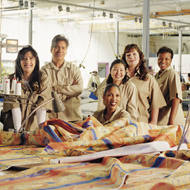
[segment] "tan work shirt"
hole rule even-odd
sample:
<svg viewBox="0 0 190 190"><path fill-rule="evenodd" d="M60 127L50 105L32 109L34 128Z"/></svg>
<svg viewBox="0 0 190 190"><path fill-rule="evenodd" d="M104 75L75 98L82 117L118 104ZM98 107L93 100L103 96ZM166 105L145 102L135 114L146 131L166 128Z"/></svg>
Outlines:
<svg viewBox="0 0 190 190"><path fill-rule="evenodd" d="M117 107L117 108L110 119L109 120L105 120L104 115L105 111L106 111L105 109L96 111L93 115L99 122L103 125L107 124L120 118L126 118L131 119L130 114L126 111L123 109L119 107Z"/></svg>
<svg viewBox="0 0 190 190"><path fill-rule="evenodd" d="M162 72L160 71L156 73L155 77L157 81L164 96L165 100L167 104L165 107L161 108L159 112L158 125L166 125L168 124L171 108L171 102L175 97L179 98L182 103L182 93L180 79L179 74L170 66L167 68ZM179 124L184 125L185 123L184 116L181 103L180 103L174 122L175 124Z"/></svg>
<svg viewBox="0 0 190 190"><path fill-rule="evenodd" d="M71 63L67 62L65 62L61 68L57 68L52 62L44 66L40 69L43 71L50 77L51 85L51 87L53 87L64 104L65 108L66 109L62 112L57 113L53 112L49 113L49 119L56 118L61 119L67 121L81 121L82 119L81 106L81 101L79 96L82 92L83 88L83 80L79 68L75 65Z"/></svg>
<svg viewBox="0 0 190 190"><path fill-rule="evenodd" d="M152 75L148 73L147 76L147 81L141 80L136 76L132 77L129 81L133 82L136 85L137 91L138 96L137 94L138 99L137 103L138 107L138 112L139 116L138 121L142 122L146 122L146 123L150 122L150 114L152 109L155 109L160 108L166 105L164 98L158 84L155 79Z"/></svg>
<svg viewBox="0 0 190 190"><path fill-rule="evenodd" d="M22 81L20 81L21 83L21 97L17 99L9 99L9 97L5 97L4 103L3 106L3 111L7 113L7 121L5 121L5 124L4 129L8 130L10 128L14 128L13 124L12 115L11 109L20 107L21 109L22 122L24 121L35 108L46 101L51 99L51 91L50 82L48 77L42 73L40 73L40 89L37 93L37 91L32 92L30 87ZM24 126L25 130L28 131L33 131L38 127L36 115L36 111L26 122ZM47 108L45 109L47 110L51 110L52 108L52 102L51 102L49 103L48 103L41 107ZM9 76L12 81L14 75L15 74ZM5 103L7 102L13 102L11 103Z"/></svg>
<svg viewBox="0 0 190 190"><path fill-rule="evenodd" d="M130 114L131 118L133 121L137 121L138 116L137 103L137 91L136 87L133 83L128 81L124 84L120 84L119 87L121 96L120 107L125 110ZM94 93L98 98L98 105L97 110L100 110L105 108L105 106L103 102L103 94L105 89L107 85L107 77L100 85L96 91Z"/></svg>

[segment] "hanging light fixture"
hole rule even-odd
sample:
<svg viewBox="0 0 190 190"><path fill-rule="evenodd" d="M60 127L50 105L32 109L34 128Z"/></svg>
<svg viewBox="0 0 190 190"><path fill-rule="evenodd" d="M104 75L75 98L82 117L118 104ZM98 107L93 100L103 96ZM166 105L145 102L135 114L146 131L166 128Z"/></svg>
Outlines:
<svg viewBox="0 0 190 190"><path fill-rule="evenodd" d="M163 26L166 26L166 22L164 20L162 23Z"/></svg>
<svg viewBox="0 0 190 190"><path fill-rule="evenodd" d="M61 5L60 6L59 4L58 9L60 12L64 10L63 9Z"/></svg>
<svg viewBox="0 0 190 190"><path fill-rule="evenodd" d="M24 3L23 0L19 0L19 6L22 7L23 7Z"/></svg>
<svg viewBox="0 0 190 190"><path fill-rule="evenodd" d="M137 22L138 20L138 18L136 17L134 17L134 21Z"/></svg>
<svg viewBox="0 0 190 190"><path fill-rule="evenodd" d="M66 12L70 12L70 7L68 5L66 8Z"/></svg>
<svg viewBox="0 0 190 190"><path fill-rule="evenodd" d="M30 2L30 7L33 8L35 4L33 3L35 2Z"/></svg>
<svg viewBox="0 0 190 190"><path fill-rule="evenodd" d="M25 8L28 8L28 1L24 1L24 4Z"/></svg>
<svg viewBox="0 0 190 190"><path fill-rule="evenodd" d="M103 11L102 16L105 17L106 17L106 13L107 12Z"/></svg>
<svg viewBox="0 0 190 190"><path fill-rule="evenodd" d="M142 23L142 18L139 18L139 23Z"/></svg>
<svg viewBox="0 0 190 190"><path fill-rule="evenodd" d="M109 16L112 20L113 16L113 13L110 12Z"/></svg>

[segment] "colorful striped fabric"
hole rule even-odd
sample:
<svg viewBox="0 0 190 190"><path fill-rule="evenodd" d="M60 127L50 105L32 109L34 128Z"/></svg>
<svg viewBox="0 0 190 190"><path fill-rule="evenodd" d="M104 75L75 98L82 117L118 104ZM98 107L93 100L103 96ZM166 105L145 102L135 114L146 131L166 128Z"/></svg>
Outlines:
<svg viewBox="0 0 190 190"><path fill-rule="evenodd" d="M42 154L50 154L66 156L74 156L79 155L88 154L93 152L106 150L128 145L143 143L151 141L167 141L171 147L175 146L178 144L182 134L183 127L179 125L163 126L152 125L142 122L131 123L129 119L123 118L117 120L104 126L99 123L94 117L91 116L81 123L75 124L57 119L48 120L37 130L33 132L24 134L7 132L0 132L0 144L5 145L31 145L46 146Z"/></svg>
<svg viewBox="0 0 190 190"><path fill-rule="evenodd" d="M32 189L45 190L64 189L71 190L75 189L79 190L90 189L116 189L139 190L153 190L164 189L164 187L170 187L166 190L183 189L190 189L190 163L179 159L150 155L130 155L118 159L116 158L104 157L101 163L91 163L87 162L77 163L45 165L36 166L24 171L13 174L8 174L0 177L0 189L25 189L29 190Z"/></svg>
<svg viewBox="0 0 190 190"><path fill-rule="evenodd" d="M0 170L6 170L12 166L35 165L40 165L14 174L8 174L0 177L0 189L70 189L119 189L140 190L148 189L153 190L164 189L190 189L190 164L188 160L190 159L190 150L171 151L167 151L160 155L130 155L119 158L104 157L100 163L84 162L75 163L55 164L50 163L50 159L66 156L76 156L89 154L100 151L112 149L124 146L155 141L165 141L169 143L170 147L176 146L179 142L183 131L183 127L179 125L163 126L152 125L142 122L132 123L127 119L120 119L104 126L99 123L95 118L89 116L85 121L75 124L55 119L46 121L39 129L34 132L24 134L20 134L8 132L0 132ZM188 135L185 142L189 142L189 137Z"/></svg>

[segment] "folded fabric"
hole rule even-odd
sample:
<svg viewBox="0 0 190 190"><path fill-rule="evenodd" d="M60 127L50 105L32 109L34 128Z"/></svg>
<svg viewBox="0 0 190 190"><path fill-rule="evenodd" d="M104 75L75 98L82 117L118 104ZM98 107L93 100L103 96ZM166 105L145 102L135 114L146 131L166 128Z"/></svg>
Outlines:
<svg viewBox="0 0 190 190"><path fill-rule="evenodd" d="M84 155L92 153L116 148L129 145L149 142L154 141L165 141L169 143L170 147L176 146L178 144L182 134L183 128L182 126L178 125L163 126L151 125L147 123L141 122L136 122L132 123L129 119L125 118L121 118L104 126L94 117L91 116L82 122L78 123L72 123L57 119L48 120L41 125L38 130L29 133L23 134L19 133L3 132L0 133L0 144L5 145L13 145L26 144L31 145L46 146L44 150L41 154L47 154L67 156L73 156Z"/></svg>

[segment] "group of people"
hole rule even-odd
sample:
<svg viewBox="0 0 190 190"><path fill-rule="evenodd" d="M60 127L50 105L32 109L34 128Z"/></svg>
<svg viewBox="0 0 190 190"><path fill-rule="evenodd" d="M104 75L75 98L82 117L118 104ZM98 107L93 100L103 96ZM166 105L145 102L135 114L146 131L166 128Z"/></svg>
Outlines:
<svg viewBox="0 0 190 190"><path fill-rule="evenodd" d="M158 58L158 65L160 69L158 73L156 73L155 77L148 73L148 71L145 66L145 61L144 56L142 52L136 44L130 44L125 47L121 60L116 60L111 64L109 76L101 83L95 94L98 98L98 109L102 109L101 111L97 111L93 116L97 117L101 122L103 117L106 121L105 115L107 114L108 110L112 110L113 116L116 112L116 106L114 105L119 105L123 109L128 112L132 121L140 121L152 124L159 125L168 125L179 124L184 125L185 122L181 102L182 104L182 95L180 79L179 75L171 66L173 56L173 52L170 48L166 47L162 47L158 50L157 54ZM119 87L121 103L119 104L113 93L108 91L105 87L110 84L114 84ZM106 97L106 93L110 94L112 98L109 105L105 104L107 101ZM114 117L110 117L107 121L111 122ZM114 107L115 109L109 109ZM104 109L104 104L106 106Z"/></svg>
<svg viewBox="0 0 190 190"><path fill-rule="evenodd" d="M182 93L181 89L180 78L178 74L171 66L173 55L173 51L167 47L163 47L159 49L157 54L160 71L156 73L155 77L148 73L145 65L145 61L143 53L136 44L128 44L125 48L121 59L117 59L113 61L110 67L110 75L99 85L94 93L98 98L98 106L97 111L93 114L103 125L119 118L126 117L134 121L140 121L157 125L166 125L179 124L184 125L184 118L181 104L182 100ZM39 59L36 51L30 46L24 47L19 52L15 64L15 72L10 78L16 77L22 84L22 93L25 98L15 99L4 99L4 106L3 110L5 114L4 126L4 130L8 130L12 128L19 132L21 124L35 108L34 105L38 106L43 102L51 98L51 92L55 91L60 99L64 104L66 110L56 113L53 111L51 103L46 104L38 109L28 120L25 124L25 130L31 131L38 127L38 125L48 119L57 118L68 121L73 122L81 121L82 119L80 96L83 90L83 80L79 68L75 65L65 60L69 42L63 35L57 35L53 38L51 46L52 61L39 69Z"/></svg>
<svg viewBox="0 0 190 190"><path fill-rule="evenodd" d="M72 122L81 121L82 119L82 115L80 107L80 99L79 95L82 93L83 87L83 81L81 73L77 66L69 62L65 61L65 56L66 56L69 43L68 39L63 35L56 35L53 39L51 45L52 61L44 66L40 69L39 62L39 58L37 53L32 46L27 46L22 48L19 52L17 58L15 62L15 73L9 76L11 80L14 76L21 83L22 89L22 96L16 99L12 99L10 96L5 97L3 107L4 118L3 120L4 126L3 130L8 131L9 129L13 129L19 131L22 124L25 123L24 128L27 131L32 131L36 129L40 123L42 123L47 119L57 118ZM42 103L52 98L51 95L54 90L57 93L58 97L64 104L65 110L57 113L53 111L52 102L45 104L41 107L32 115L24 122L29 115L38 106L42 105Z"/></svg>

